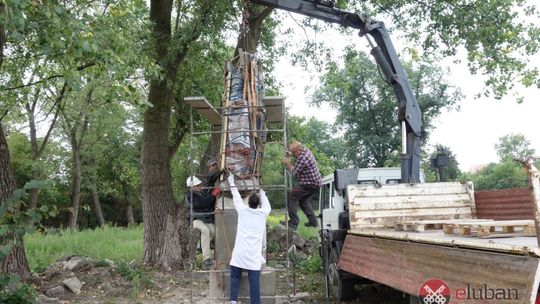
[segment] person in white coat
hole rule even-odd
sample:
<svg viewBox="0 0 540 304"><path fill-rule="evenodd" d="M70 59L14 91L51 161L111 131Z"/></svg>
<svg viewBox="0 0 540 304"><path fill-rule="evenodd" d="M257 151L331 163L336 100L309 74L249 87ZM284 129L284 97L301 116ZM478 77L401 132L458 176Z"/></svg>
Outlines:
<svg viewBox="0 0 540 304"><path fill-rule="evenodd" d="M242 273L245 269L248 273L250 296L250 300L252 304L260 304L260 275L262 264L266 263L265 259L262 253L263 241L266 231L266 220L271 210L270 204L264 190L260 189L258 193L254 192L249 196L247 207L244 203L235 184L234 176L230 173L228 180L233 198L234 206L238 213L237 232L233 251L230 263L230 299L232 304L237 303L238 293Z"/></svg>

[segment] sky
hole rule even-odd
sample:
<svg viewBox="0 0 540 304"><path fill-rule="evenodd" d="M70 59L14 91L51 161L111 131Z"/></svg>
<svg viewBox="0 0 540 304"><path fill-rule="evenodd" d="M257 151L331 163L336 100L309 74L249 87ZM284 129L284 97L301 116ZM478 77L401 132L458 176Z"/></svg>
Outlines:
<svg viewBox="0 0 540 304"><path fill-rule="evenodd" d="M522 133L530 142L532 146L540 156L540 137L538 116L540 112L540 89L534 88L520 88L515 91L520 95L524 97L524 101L519 105L512 93L498 101L492 97L475 99L474 96L481 91L484 79L480 76L470 74L466 65L466 60L462 59L460 64L453 63L452 57L441 62L441 66L450 68L448 78L451 84L460 88L465 97L461 101L459 110L446 111L433 123L436 127L430 135L429 145L441 144L450 147L456 157L461 171L467 171L480 165L498 161L494 146L500 137L512 133ZM318 85L318 76L315 72L306 70L300 67L291 65L289 57L282 57L276 66L275 75L282 83L281 90L286 99L286 104L290 113L297 116L312 117L333 123L337 112L327 105L317 108L309 106L310 95ZM333 47L337 58L342 52L342 47L354 41L357 49L368 51L366 39L355 36L347 36L334 29L319 33L307 32L299 28L289 15L289 23L297 32L308 37L313 40L325 42ZM396 38L392 37L398 54L403 48L403 43ZM540 57L532 64L539 65ZM294 15L295 20L301 19L298 15Z"/></svg>

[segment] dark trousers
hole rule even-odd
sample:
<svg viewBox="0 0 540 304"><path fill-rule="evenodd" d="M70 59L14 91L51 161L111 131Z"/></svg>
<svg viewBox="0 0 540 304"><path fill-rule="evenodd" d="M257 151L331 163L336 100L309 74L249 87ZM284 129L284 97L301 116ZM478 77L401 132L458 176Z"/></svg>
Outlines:
<svg viewBox="0 0 540 304"><path fill-rule="evenodd" d="M250 299L250 304L261 304L260 291L260 271L252 270L247 270L249 283ZM237 301L241 278L243 269L230 265L230 301Z"/></svg>
<svg viewBox="0 0 540 304"><path fill-rule="evenodd" d="M297 227L299 223L299 218L297 213L298 205L302 209L311 224L317 224L317 220L314 213L311 202L311 197L313 193L319 189L319 187L314 185L301 185L293 188L288 194L288 213L290 218L289 225L292 226Z"/></svg>

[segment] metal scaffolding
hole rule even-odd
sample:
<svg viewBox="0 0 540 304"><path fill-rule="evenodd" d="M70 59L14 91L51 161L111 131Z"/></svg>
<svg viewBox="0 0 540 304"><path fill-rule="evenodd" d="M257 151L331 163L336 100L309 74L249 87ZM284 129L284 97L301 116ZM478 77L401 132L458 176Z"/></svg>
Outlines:
<svg viewBox="0 0 540 304"><path fill-rule="evenodd" d="M189 143L190 155L199 156L203 160L213 158L218 155L213 147L219 147L219 159L225 158L223 144L224 136L233 132L226 129L223 116L226 115L226 107L214 107L203 97L188 97L184 100L190 107L190 135ZM216 227L214 251L213 255L215 263L210 270L201 270L196 267L196 250L191 250L190 254L189 271L191 286L190 303L200 303L200 299L208 299L210 303L229 303L229 298L225 296L213 298L196 296L193 292L194 275L208 273L209 285L213 285L213 280L225 288L226 276L229 272L228 264L232 250L227 234L225 213L232 211L226 207L226 196L223 194L217 198L216 204L220 211L209 213L195 213L191 203L190 216L190 227L193 232L193 215L212 214L216 217L215 223ZM268 268L268 271L274 271L276 275L275 286L275 294L271 296L264 296L261 292L261 299L263 303L284 303L290 302L291 291L296 294L295 268L290 258L291 244L291 234L288 226L287 199L287 193L291 185L291 178L286 168L282 165L282 183L261 185L264 190L270 194L282 191L285 204L284 214L287 225L284 229L285 239L285 250L276 257L267 258L267 266L276 265L282 268ZM286 115L282 97L264 97L262 102L266 105L251 105L246 108L264 108L266 115L266 122L275 128L264 129L269 139L277 138L276 142L272 140L266 142L265 146L277 144L282 147L280 158L288 148ZM206 164L204 160L197 165L196 160L192 159L189 163L189 170L190 176L196 175L201 172L200 168ZM196 128L193 109L210 123L210 126ZM224 241L227 245L229 255L225 258L227 265L223 265L223 252L217 252ZM241 191L243 186L251 186L246 184L242 185L242 180L238 180L237 185ZM222 230L219 236L226 238L218 240L218 228ZM248 132L259 132L259 130L243 131ZM203 187L201 189L210 189L214 187ZM192 244L199 241L191 239ZM206 145L200 143L208 141ZM264 270L264 267L261 271L261 277ZM224 179L223 174L219 180ZM236 213L233 207L232 212ZM266 244L264 244L266 254ZM201 142L200 137L204 138Z"/></svg>

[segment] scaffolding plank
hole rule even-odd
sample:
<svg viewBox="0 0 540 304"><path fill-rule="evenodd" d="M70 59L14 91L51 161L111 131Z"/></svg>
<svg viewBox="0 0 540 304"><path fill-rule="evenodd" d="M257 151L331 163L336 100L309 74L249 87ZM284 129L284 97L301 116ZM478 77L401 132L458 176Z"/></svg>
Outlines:
<svg viewBox="0 0 540 304"><path fill-rule="evenodd" d="M284 103L284 96L266 96L262 98L266 109L267 123L283 123Z"/></svg>
<svg viewBox="0 0 540 304"><path fill-rule="evenodd" d="M210 124L218 126L222 124L222 118L220 113L216 109L213 105L208 102L205 97L201 96L194 97L187 97L183 100L200 114L207 119Z"/></svg>

